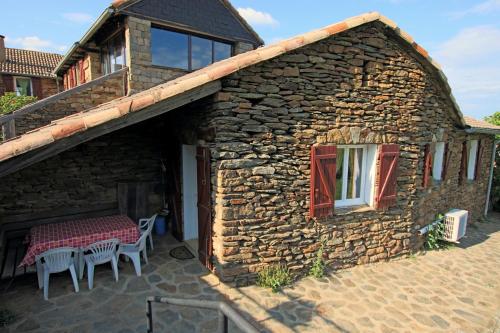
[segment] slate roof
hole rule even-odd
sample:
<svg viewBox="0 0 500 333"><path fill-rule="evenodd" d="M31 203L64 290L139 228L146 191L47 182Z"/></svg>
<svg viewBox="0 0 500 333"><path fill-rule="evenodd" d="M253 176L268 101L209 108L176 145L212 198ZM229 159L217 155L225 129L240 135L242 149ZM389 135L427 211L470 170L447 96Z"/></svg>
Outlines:
<svg viewBox="0 0 500 333"><path fill-rule="evenodd" d="M350 18L335 24L264 47L229 58L178 78L128 97L123 97L85 112L78 113L55 121L48 125L37 129L21 136L0 144L0 162L5 161L19 155L53 143L64 138L75 135L82 132L135 112L148 112L145 109L155 104L183 94L193 89L231 74L239 70L276 57L288 52L319 41L334 35L370 22L380 22L397 34L429 63L442 79L442 85L449 95L451 100L454 101L450 88L445 77L438 64L431 59L426 50L416 43L407 33L402 30L391 20L375 12L371 12ZM454 110L461 125L464 129L466 125L458 106L454 103Z"/></svg>
<svg viewBox="0 0 500 333"><path fill-rule="evenodd" d="M0 63L0 73L28 76L53 78L54 76L52 73L58 63L62 59L62 55L51 53L20 49L12 48L6 48L6 61Z"/></svg>
<svg viewBox="0 0 500 333"><path fill-rule="evenodd" d="M119 0L112 3L112 7L126 14L137 15L157 21L169 22L182 28L188 28L197 31L202 32L230 40L238 40L248 42L257 47L264 44L263 40L260 37L231 4L228 0L191 0L187 1L169 0Z"/></svg>
<svg viewBox="0 0 500 333"><path fill-rule="evenodd" d="M497 126L482 120L478 120L474 118L468 116L464 116L464 119L467 125L477 132L481 132L496 131L500 131L500 126ZM481 131L481 130L485 130L486 131Z"/></svg>

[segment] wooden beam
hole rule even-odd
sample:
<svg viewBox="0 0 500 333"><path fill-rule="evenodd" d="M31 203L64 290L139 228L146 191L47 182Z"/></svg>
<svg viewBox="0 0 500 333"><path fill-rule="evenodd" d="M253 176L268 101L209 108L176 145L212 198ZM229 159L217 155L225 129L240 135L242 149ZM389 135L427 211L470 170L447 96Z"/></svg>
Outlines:
<svg viewBox="0 0 500 333"><path fill-rule="evenodd" d="M179 94L139 111L131 113L103 124L75 134L34 150L14 157L0 164L0 178L20 170L86 142L96 138L118 130L141 122L152 118L186 105L192 102L214 94L221 89L221 82L217 80Z"/></svg>

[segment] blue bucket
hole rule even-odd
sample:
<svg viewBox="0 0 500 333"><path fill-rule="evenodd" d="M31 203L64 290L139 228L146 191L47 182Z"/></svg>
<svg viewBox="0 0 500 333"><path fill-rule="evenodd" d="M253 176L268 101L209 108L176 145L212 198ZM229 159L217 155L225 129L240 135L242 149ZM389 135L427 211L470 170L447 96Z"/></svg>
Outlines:
<svg viewBox="0 0 500 333"><path fill-rule="evenodd" d="M162 236L166 234L168 230L165 217L166 216L162 216L158 215L155 220L155 233L158 235Z"/></svg>

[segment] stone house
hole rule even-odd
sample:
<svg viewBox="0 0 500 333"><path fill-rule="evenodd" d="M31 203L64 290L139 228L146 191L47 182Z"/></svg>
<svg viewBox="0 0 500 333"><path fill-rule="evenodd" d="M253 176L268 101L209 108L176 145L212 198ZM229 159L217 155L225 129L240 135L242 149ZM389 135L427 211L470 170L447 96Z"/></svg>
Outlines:
<svg viewBox="0 0 500 333"><path fill-rule="evenodd" d="M58 60L50 70L50 75L59 78L63 92L57 95L19 110L12 115L0 118L0 122L6 138L11 138L47 124L56 119L85 110L112 100L144 90L204 67L212 63L255 48L263 44L262 40L238 13L227 0L203 0L189 1L163 0L118 0L105 9L80 40L73 45L63 58Z"/></svg>
<svg viewBox="0 0 500 333"><path fill-rule="evenodd" d="M40 99L46 98L59 92L59 86L57 78L52 72L55 68L58 62L62 59L61 55L57 54L5 47L5 37L0 34L0 96L7 92L15 92L21 95L34 96Z"/></svg>
<svg viewBox="0 0 500 333"><path fill-rule="evenodd" d="M281 262L297 274L305 274L319 247L324 244L327 264L334 269L396 258L421 247L424 240L417 230L433 221L436 215L456 207L470 211L469 224L478 221L487 210L495 147L494 135L500 132L498 127L463 117L440 68L422 47L392 21L377 13L367 13L272 45L255 49L215 63L162 84L58 120L0 145L0 225L4 226L114 210L136 217L158 211L166 201L172 211L172 233L185 241L194 240L200 260L222 280L237 284L252 283L261 267Z"/></svg>

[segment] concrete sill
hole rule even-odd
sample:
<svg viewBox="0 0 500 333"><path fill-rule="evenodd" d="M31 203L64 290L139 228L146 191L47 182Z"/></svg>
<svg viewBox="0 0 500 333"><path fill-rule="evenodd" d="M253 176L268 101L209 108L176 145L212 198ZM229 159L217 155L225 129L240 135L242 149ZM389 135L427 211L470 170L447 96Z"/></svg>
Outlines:
<svg viewBox="0 0 500 333"><path fill-rule="evenodd" d="M365 205L352 206L335 208L334 215L334 216L338 216L349 215L355 213L361 213L366 212L375 211L375 208L365 204Z"/></svg>

